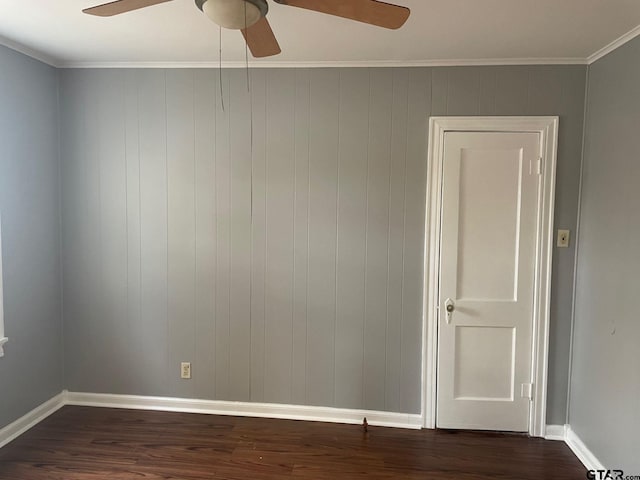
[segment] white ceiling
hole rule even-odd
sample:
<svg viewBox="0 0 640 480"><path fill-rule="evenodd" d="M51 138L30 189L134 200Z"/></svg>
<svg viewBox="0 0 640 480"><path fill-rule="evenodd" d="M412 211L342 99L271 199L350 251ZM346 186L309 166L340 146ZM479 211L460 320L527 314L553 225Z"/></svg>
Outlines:
<svg viewBox="0 0 640 480"><path fill-rule="evenodd" d="M406 25L397 32L270 2L269 19L283 50L281 55L267 59L251 60L253 65L326 64L402 64L407 65L497 63L584 63L597 52L624 36L628 38L640 32L640 0L395 0L397 4L411 8L412 14ZM156 65L216 65L218 61L219 31L195 6L194 0L178 0L110 18L93 17L81 13L81 9L105 2L100 0L0 0L0 42L59 66ZM223 63L230 66L244 64L245 50L240 32L222 30Z"/></svg>

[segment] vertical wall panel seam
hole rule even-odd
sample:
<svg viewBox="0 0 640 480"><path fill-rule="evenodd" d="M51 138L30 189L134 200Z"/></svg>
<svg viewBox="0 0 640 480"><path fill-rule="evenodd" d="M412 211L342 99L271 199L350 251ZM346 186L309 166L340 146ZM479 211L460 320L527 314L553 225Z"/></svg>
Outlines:
<svg viewBox="0 0 640 480"><path fill-rule="evenodd" d="M253 305L254 251L254 195L253 197L254 188L253 184L254 180L254 164L253 159L254 155L253 114L252 78L248 70L246 80L249 98L250 120L250 156L249 160L250 172L250 199L249 203L250 211L249 242L249 338L249 350L248 354L249 358L249 383L248 396L250 402L253 398Z"/></svg>
<svg viewBox="0 0 640 480"><path fill-rule="evenodd" d="M497 95L498 89L498 73L494 70L493 81L494 85L493 86L494 95L493 96L493 115L496 115L497 107L497 99L498 93Z"/></svg>
<svg viewBox="0 0 640 480"><path fill-rule="evenodd" d="M527 84L526 103L525 110L529 115L532 110L531 101L531 99L532 79L533 73L531 69L528 69L527 76Z"/></svg>
<svg viewBox="0 0 640 480"><path fill-rule="evenodd" d="M165 127L164 137L165 143L165 165L166 215L165 221L166 229L166 290L165 307L166 311L165 322L165 332L167 333L165 345L165 362L168 364L170 359L170 344L169 325L170 321L169 314L169 291L170 287L169 256L169 167L168 142L168 114L167 91L167 71L165 68L164 73L164 103L165 115L164 113ZM171 377L167 378L171 369L171 365L169 363L165 376L165 382Z"/></svg>
<svg viewBox="0 0 640 480"><path fill-rule="evenodd" d="M103 249L104 248L103 237L103 221L102 184L103 180L102 175L102 156L100 151L96 154L97 162L98 184L98 211L97 213L98 225L97 233L98 237L99 272L98 285L99 289L98 312L98 322L105 322L103 307L105 303L102 297L104 290L104 277L105 273ZM97 125L93 126L99 130L97 140L98 148L102 149L101 129L102 117L102 106L100 100L96 100L97 104Z"/></svg>
<svg viewBox="0 0 640 480"><path fill-rule="evenodd" d="M525 104L524 109L526 115L530 115L531 113L531 85L532 81L531 76L532 75L531 70L527 69L527 91L526 100Z"/></svg>
<svg viewBox="0 0 640 480"><path fill-rule="evenodd" d="M214 202L212 211L214 216L213 221L215 228L215 252L214 250L215 265L213 272L214 289L213 296L214 300L213 311L214 316L213 321L213 340L212 344L214 351L211 358L213 358L213 388L214 398L217 398L217 354L218 312L218 271L219 265L218 258L219 254L218 223L219 212L217 167L218 159L217 131L218 123L217 95L214 95L213 104L213 113L214 121L212 135L214 139L212 151L213 157L213 173L214 195L211 197ZM214 86L219 80L214 77Z"/></svg>
<svg viewBox="0 0 640 480"><path fill-rule="evenodd" d="M337 143L336 179L336 240L334 272L334 315L333 364L333 404L336 405L337 377L337 370L336 347L339 309L338 300L338 286L339 242L339 216L340 194L340 149L341 151L340 137L341 121L340 108L342 104L342 70L338 70L338 119L337 130L338 134Z"/></svg>
<svg viewBox="0 0 640 480"><path fill-rule="evenodd" d="M449 106L450 88L451 84L450 79L450 68L453 68L451 67L445 69L445 75L446 79L445 80L446 87L445 104L445 114L448 115L449 113Z"/></svg>
<svg viewBox="0 0 640 480"><path fill-rule="evenodd" d="M250 265L249 288L250 292L249 299L249 397L251 401L263 399L258 392L259 388L259 382L254 382L254 375L260 370L253 367L257 357L254 351L255 336L259 334L260 329L253 327L257 317L254 313L254 298L257 298L254 277L257 277L257 271L254 271L256 263L255 261L256 249L256 233L257 229L254 223L254 216L256 212L254 205L256 201L254 194L254 147L255 139L253 131L253 115L254 105L253 88L257 85L258 79L262 78L260 74L256 77L249 76L248 80L249 90L249 107L251 111L250 126L250 185L250 244L249 249Z"/></svg>
<svg viewBox="0 0 640 480"><path fill-rule="evenodd" d="M91 217L89 196L86 190L86 186L91 185L90 171L89 167L90 157L90 152L88 136L89 110L89 101L85 90L83 87L81 112L82 118L82 142L80 159L80 163L82 170L82 178L85 188L80 189L80 195L84 203L82 223L82 234L86 242L90 230L90 224L89 220ZM83 287L87 288L89 285L89 247L83 244L82 249L83 256L82 278ZM88 337L88 342L92 341L92 337ZM90 293L86 296L91 299ZM74 372L77 376L77 367Z"/></svg>
<svg viewBox="0 0 640 480"><path fill-rule="evenodd" d="M130 256L129 233L129 220L128 216L129 208L129 158L127 144L128 146L127 123L127 75L122 73L122 103L124 143L125 169L125 220L125 236L126 257L125 261L126 267L126 284L125 307L127 328L128 332L132 332L132 322L130 312L130 277L129 270ZM126 335L127 351L130 352L131 339L131 335Z"/></svg>
<svg viewBox="0 0 640 480"><path fill-rule="evenodd" d="M482 80L481 70L480 70L476 72L476 81L477 101L475 106L476 108L476 115L480 115L481 108L482 90Z"/></svg>
<svg viewBox="0 0 640 480"><path fill-rule="evenodd" d="M229 187L228 192L229 208L228 219L229 217L228 240L228 294L227 301L228 305L227 318L227 339L228 343L227 350L227 395L230 399L232 389L231 382L231 371L232 367L231 360L231 337L232 309L233 271L233 169L233 145L231 141L231 136L232 125L231 121L232 111L230 85L230 72L226 72L228 99L227 103L228 113L225 120L228 120L227 127L227 131L228 159L229 167L228 171L229 179Z"/></svg>
<svg viewBox="0 0 640 480"><path fill-rule="evenodd" d="M422 267L423 269L421 277L421 303L419 311L421 339L418 351L422 351L424 340L425 342L424 331L424 327L426 320L424 301L426 279L424 274L426 253L425 242L428 235L423 225L423 234L425 237L422 242L423 256ZM424 187L422 200L424 209L422 211L421 220L426 227L426 212L428 184L430 180L429 175L430 172L425 163L422 173L422 179ZM433 69L431 69L431 92L428 103L428 111L430 116L433 109ZM428 141L429 129L429 122L427 122L427 131L424 132L425 138L424 145L427 151L429 147ZM424 386L422 383L418 397L421 405L424 392ZM423 159L427 159L429 153L422 151ZM423 380L422 369L420 369L420 379Z"/></svg>
<svg viewBox="0 0 640 480"><path fill-rule="evenodd" d="M64 242L63 235L63 217L62 213L63 207L63 175L62 142L62 134L61 121L57 121L57 159L58 209L58 246L59 288L59 317L58 322L60 330L60 380L62 389L66 388L65 357L65 335L64 280L64 259L65 257L63 249ZM62 116L60 108L61 71L56 68L56 98L57 118L61 120Z"/></svg>
<svg viewBox="0 0 640 480"><path fill-rule="evenodd" d="M569 111L567 103L567 92L565 85L567 79L567 75L564 70L560 84L560 93L558 111L558 117L561 118L565 112ZM552 393L555 393L556 388L551 386L549 379L551 375L547 374L547 385L545 414L547 424L556 424L555 420L548 418L553 407L551 405ZM571 352L571 333L569 339L568 360L566 372L567 376L567 389L565 392L565 417L562 426L567 424L566 412L568 407L568 394L569 368ZM554 231L559 220L556 214L558 194L556 191L555 197L554 214L552 231ZM549 327L548 340L547 365L552 354L551 349L551 340L553 336ZM573 266L572 275L575 275L575 263ZM553 254L552 260L557 261L558 259ZM574 279L572 277L572 287ZM552 289L555 285L554 283L551 287ZM552 307L550 303L550 313ZM576 214L576 223L577 221L577 212ZM558 269L560 264L558 260ZM558 148L556 153L559 154ZM571 312L570 321L572 316ZM572 328L570 324L570 330Z"/></svg>
<svg viewBox="0 0 640 480"><path fill-rule="evenodd" d="M135 77L136 94L137 136L138 173L138 211L139 233L139 263L138 267L139 271L139 299L138 324L142 324L143 300L143 292L142 257L143 259L142 250L142 206L141 183L142 175L140 151L140 120L139 95L140 97L138 72L136 72Z"/></svg>
<svg viewBox="0 0 640 480"><path fill-rule="evenodd" d="M482 76L481 74L482 70L477 71L477 94L478 100L476 105L477 109L476 112L479 116L481 111L482 87Z"/></svg>
<svg viewBox="0 0 640 480"><path fill-rule="evenodd" d="M295 346L295 336L296 284L296 229L297 207L297 124L295 120L297 117L297 70L293 77L294 82L293 107L293 136L292 140L293 146L293 207L292 230L292 273L291 296L291 359L289 385L290 389L289 396L290 401L293 401L294 395L294 390L293 386L294 382Z"/></svg>
<svg viewBox="0 0 640 480"><path fill-rule="evenodd" d="M269 136L268 108L269 98L269 75L266 71L265 77L264 115L265 121L265 133L264 178L264 211L265 215L264 220L264 264L263 287L263 316L264 320L263 325L263 380L262 384L263 388L262 395L263 400L265 395L268 370L267 361L267 337L268 327L267 294L268 260L268 237L269 228L268 221L269 217L268 212L268 203L269 154L267 144Z"/></svg>
<svg viewBox="0 0 640 480"><path fill-rule="evenodd" d="M400 302L401 306L400 317L400 368L399 375L403 377L403 357L402 353L403 349L404 320L404 300L405 278L406 231L406 202L407 180L407 162L409 154L409 130L410 120L409 93L411 86L410 78L407 84L406 99L407 106L406 119L407 127L405 131L405 139L406 145L404 161L403 196L403 225L402 232L403 236L402 245L402 269ZM398 383L398 391L400 406L402 403L402 377Z"/></svg>
<svg viewBox="0 0 640 480"><path fill-rule="evenodd" d="M311 120L311 75L309 72L307 80L307 91L308 95L307 102L307 116L307 168L307 210L306 214L307 226L307 230L306 234L307 238L306 264L305 307L305 374L304 378L305 392L305 403L309 403L308 396L308 383L307 379L308 357L309 323L308 307L309 303L309 288L310 244L310 220L311 208L310 204L311 194L311 159L310 140L311 134L310 130Z"/></svg>
<svg viewBox="0 0 640 480"><path fill-rule="evenodd" d="M387 269L386 290L385 295L386 299L385 338L385 364L384 386L383 390L384 394L383 404L388 408L387 397L387 375L389 340L389 294L390 272L391 219L391 207L393 164L393 148L394 128L393 115L395 104L394 100L395 96L395 78L396 70L394 67L391 74L392 78L391 93L391 108L390 123L389 140L388 163L389 163L388 174L387 220L388 224L387 241Z"/></svg>
<svg viewBox="0 0 640 480"><path fill-rule="evenodd" d="M198 288L197 274L198 270L198 225L197 176L198 167L196 150L197 148L196 106L196 75L192 70L192 115L193 155L193 203L194 209L193 214L194 228L193 251L193 320L193 356L194 360L198 358L197 352L198 352L197 332L198 328L198 300L197 296Z"/></svg>
<svg viewBox="0 0 640 480"><path fill-rule="evenodd" d="M371 104L372 100L371 73L370 67L368 71L369 82L368 86L369 90L368 101L369 106L367 114L368 115L367 122L368 129L367 136L367 149L366 153L367 163L366 169L365 202L365 225L364 266L364 317L362 337L363 350L362 357L362 394L363 408L366 404L366 371L365 367L366 363L366 336L367 314L367 275L368 253L369 210L369 189L370 167L370 153L371 131Z"/></svg>
<svg viewBox="0 0 640 480"><path fill-rule="evenodd" d="M585 71L585 88L583 118L582 141L577 210L577 217L575 237L574 267L573 276L571 307L571 322L569 348L569 358L568 373L566 415L565 422L570 425L572 383L573 361L575 334L577 292L579 247L579 238L581 227L582 207L586 146L587 129L589 121L589 104L590 76L591 66L587 65Z"/></svg>
<svg viewBox="0 0 640 480"><path fill-rule="evenodd" d="M309 362L309 267L310 247L309 236L311 221L311 128L311 74L307 71L307 163L307 282L305 286L305 332L306 336L304 349L305 353L304 362L304 387L305 403L309 403L309 398L307 390L308 385L307 376L307 369Z"/></svg>
<svg viewBox="0 0 640 480"><path fill-rule="evenodd" d="M261 381L261 397L264 401L266 390L266 377L267 373L266 362L266 345L267 323L267 311L266 307L267 303L267 272L268 268L267 257L268 229L268 204L267 200L268 194L268 111L268 72L265 72L263 79L263 96L264 140L263 164L264 200L263 210L264 214L263 234L264 234L262 249L263 249L263 277L262 320L263 318L262 329L262 358L261 372L262 376Z"/></svg>

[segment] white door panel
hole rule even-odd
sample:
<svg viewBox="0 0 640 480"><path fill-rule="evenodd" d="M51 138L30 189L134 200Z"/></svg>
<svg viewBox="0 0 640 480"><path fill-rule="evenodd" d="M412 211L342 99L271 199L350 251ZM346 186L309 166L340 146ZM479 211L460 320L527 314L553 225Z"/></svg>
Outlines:
<svg viewBox="0 0 640 480"><path fill-rule="evenodd" d="M442 428L462 428L527 432L530 400L522 397L521 386L531 382L531 353L539 175L535 167L540 153L539 133L472 132L447 132L445 136L444 152L440 274L437 399L437 427ZM448 314L445 308L447 299L452 301L455 310Z"/></svg>

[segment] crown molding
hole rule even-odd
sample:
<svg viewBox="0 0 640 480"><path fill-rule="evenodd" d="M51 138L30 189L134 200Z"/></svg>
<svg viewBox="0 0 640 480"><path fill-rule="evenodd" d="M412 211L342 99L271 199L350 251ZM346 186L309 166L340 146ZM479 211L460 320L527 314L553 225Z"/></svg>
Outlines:
<svg viewBox="0 0 640 480"><path fill-rule="evenodd" d="M608 54L627 43L635 38L640 35L640 24L634 28L591 55L587 59L587 64L590 65L598 60Z"/></svg>
<svg viewBox="0 0 640 480"><path fill-rule="evenodd" d="M348 61L310 61L306 62L290 61L249 61L248 66L252 68L366 68L421 67L489 66L544 65L590 65L640 35L640 24L634 28L587 57L535 58L505 58L467 59L409 60L402 61L392 60ZM220 63L215 61L195 62L184 61L170 62L126 62L110 61L104 62L82 61L63 61L0 35L0 45L18 52L56 68L100 69L113 68L141 68L145 69L162 68L166 69L189 68L201 69L220 68ZM222 68L246 68L248 63L242 61L234 62L222 62Z"/></svg>
<svg viewBox="0 0 640 480"><path fill-rule="evenodd" d="M284 61L249 61L248 66L252 68L377 68L410 67L444 67L467 66L502 66L525 65L586 65L586 59L569 57L567 58L539 58L475 59L434 60L402 61L314 61L310 62ZM184 68L206 69L219 68L220 62L64 62L58 65L59 68L97 69L108 68L161 68L165 69ZM222 68L247 68L247 62L222 62Z"/></svg>
<svg viewBox="0 0 640 480"><path fill-rule="evenodd" d="M47 55L41 52L9 39L5 37L0 35L0 45L20 53L53 67L58 68L61 66L54 58Z"/></svg>

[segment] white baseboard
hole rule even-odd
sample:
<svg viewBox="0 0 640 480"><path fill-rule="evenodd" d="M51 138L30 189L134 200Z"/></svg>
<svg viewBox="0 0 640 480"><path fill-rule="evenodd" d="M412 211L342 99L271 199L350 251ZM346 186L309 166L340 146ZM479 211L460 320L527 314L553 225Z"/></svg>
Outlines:
<svg viewBox="0 0 640 480"><path fill-rule="evenodd" d="M422 415L375 411L311 406L203 400L177 398L71 392L64 391L0 430L0 448L7 444L65 405L164 411L251 417L314 421L335 423L360 424L366 416L369 425L413 429L421 429L423 425ZM568 425L546 425L544 439L564 441L588 470L604 470L604 466Z"/></svg>
<svg viewBox="0 0 640 480"><path fill-rule="evenodd" d="M65 404L69 405L165 411L252 417L328 422L333 423L360 424L366 416L369 425L376 426L416 429L421 429L423 424L422 415L387 412L311 406L221 401L125 395L101 394L73 392L65 392Z"/></svg>
<svg viewBox="0 0 640 480"><path fill-rule="evenodd" d="M607 469L603 465L589 449L572 429L567 424L565 441L573 452L588 470L603 470Z"/></svg>
<svg viewBox="0 0 640 480"><path fill-rule="evenodd" d="M566 431L567 425L547 425L545 431L544 438L547 440L561 441L565 441L566 437Z"/></svg>
<svg viewBox="0 0 640 480"><path fill-rule="evenodd" d="M570 425L547 425L544 438L548 440L556 440L565 442L576 456L588 470L602 470L606 468L603 465L571 428Z"/></svg>
<svg viewBox="0 0 640 480"><path fill-rule="evenodd" d="M20 418L0 430L0 448L4 446L33 427L65 405L64 393L61 393L37 407Z"/></svg>

